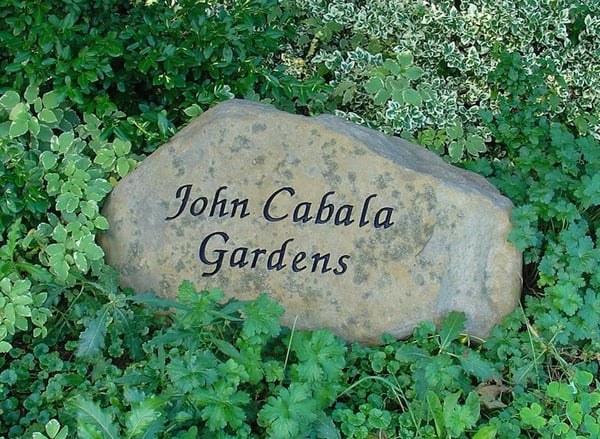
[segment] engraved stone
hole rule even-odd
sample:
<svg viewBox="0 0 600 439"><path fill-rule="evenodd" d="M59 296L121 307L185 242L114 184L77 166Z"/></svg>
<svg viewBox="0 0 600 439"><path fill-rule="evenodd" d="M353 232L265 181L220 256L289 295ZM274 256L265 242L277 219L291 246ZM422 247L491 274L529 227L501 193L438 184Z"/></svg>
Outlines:
<svg viewBox="0 0 600 439"><path fill-rule="evenodd" d="M220 104L203 114L156 151L114 188L103 209L111 229L99 239L109 263L120 271L122 285L143 292L149 290L173 298L181 281L190 279L199 289L219 287L230 297L246 300L265 292L287 309L281 323L309 329L327 327L346 339L371 344L380 342L383 332L404 339L421 319L438 323L452 310L466 312L468 333L485 338L492 327L518 305L521 285L521 254L509 242L511 202L479 175L451 166L423 147L326 115L311 118L282 112L257 103L235 100Z"/></svg>

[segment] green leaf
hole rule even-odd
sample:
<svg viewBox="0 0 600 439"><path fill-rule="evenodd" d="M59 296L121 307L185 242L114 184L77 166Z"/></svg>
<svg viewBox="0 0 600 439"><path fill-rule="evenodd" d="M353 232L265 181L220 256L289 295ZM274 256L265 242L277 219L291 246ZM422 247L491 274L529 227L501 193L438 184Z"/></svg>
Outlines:
<svg viewBox="0 0 600 439"><path fill-rule="evenodd" d="M64 244L55 243L47 246L45 250L47 254L51 257L55 256L60 254L61 255L65 253L65 248ZM62 225L60 226L64 229Z"/></svg>
<svg viewBox="0 0 600 439"><path fill-rule="evenodd" d="M50 438L54 438L58 435L60 428L60 424L56 419L52 419L46 423L45 428L46 433Z"/></svg>
<svg viewBox="0 0 600 439"><path fill-rule="evenodd" d="M90 234L84 236L78 243L78 248L83 251L88 259L93 261L101 259L104 255L103 249L94 242L94 236Z"/></svg>
<svg viewBox="0 0 600 439"><path fill-rule="evenodd" d="M206 351L195 353L184 358L176 357L171 359L166 368L167 373L174 387L178 390L184 393L191 392L196 389L205 387L215 383L220 378L216 369L217 363L217 359L211 351Z"/></svg>
<svg viewBox="0 0 600 439"><path fill-rule="evenodd" d="M581 425L583 418L583 412L582 407L580 404L570 400L567 404L565 412L573 428L577 428Z"/></svg>
<svg viewBox="0 0 600 439"><path fill-rule="evenodd" d="M131 142L122 140L117 138L118 139L115 139L113 143L114 153L119 157L123 157L129 154L131 150Z"/></svg>
<svg viewBox="0 0 600 439"><path fill-rule="evenodd" d="M465 327L466 317L464 312L451 311L447 316L442 323L440 335L440 351L445 351L454 340L458 339Z"/></svg>
<svg viewBox="0 0 600 439"><path fill-rule="evenodd" d="M464 151L464 147L463 142L456 141L452 141L449 145L448 148L448 152L452 162L456 162L459 161L462 156Z"/></svg>
<svg viewBox="0 0 600 439"><path fill-rule="evenodd" d="M378 106L381 106L385 104L391 96L391 92L386 89L382 89L374 96L373 100L374 104Z"/></svg>
<svg viewBox="0 0 600 439"><path fill-rule="evenodd" d="M382 79L378 77L372 77L364 84L365 90L371 94L377 94L380 90L384 89L384 83Z"/></svg>
<svg viewBox="0 0 600 439"><path fill-rule="evenodd" d="M184 109L184 113L191 118L195 118L202 114L203 112L202 108L197 104L192 104L192 105Z"/></svg>
<svg viewBox="0 0 600 439"><path fill-rule="evenodd" d="M9 130L9 135L11 138L15 138L25 134L29 131L29 120L19 119L11 122Z"/></svg>
<svg viewBox="0 0 600 439"><path fill-rule="evenodd" d="M456 124L449 126L446 128L446 132L450 138L454 140L462 138L464 135L463 127L461 123L457 122Z"/></svg>
<svg viewBox="0 0 600 439"><path fill-rule="evenodd" d="M411 52L407 51L403 51L397 55L397 59L401 66L405 68L406 68L413 64L414 58Z"/></svg>
<svg viewBox="0 0 600 439"><path fill-rule="evenodd" d="M5 341L0 341L0 353L7 353L12 349L12 345L9 343Z"/></svg>
<svg viewBox="0 0 600 439"><path fill-rule="evenodd" d="M40 121L47 123L54 123L58 121L58 119L56 115L53 110L45 108L38 113L38 117Z"/></svg>
<svg viewBox="0 0 600 439"><path fill-rule="evenodd" d="M35 137L38 137L39 134L41 129L39 122L37 118L38 117L31 117L28 122L28 129L31 134Z"/></svg>
<svg viewBox="0 0 600 439"><path fill-rule="evenodd" d="M89 201L81 202L80 204L80 208L82 213L88 218L95 218L98 214L98 205L95 201L91 200L87 200Z"/></svg>
<svg viewBox="0 0 600 439"><path fill-rule="evenodd" d="M13 90L9 90L3 94L0 98L0 106L4 107L6 110L10 110L19 104L21 100L19 94Z"/></svg>
<svg viewBox="0 0 600 439"><path fill-rule="evenodd" d="M488 425L481 428L472 436L472 439L495 439L497 434L497 430L496 426L492 425Z"/></svg>
<svg viewBox="0 0 600 439"><path fill-rule="evenodd" d="M542 427L546 424L546 419L539 415L542 413L542 408L539 404L534 402L528 407L523 407L520 411L520 415L521 419L524 424L529 425L536 429L540 429Z"/></svg>
<svg viewBox="0 0 600 439"><path fill-rule="evenodd" d="M423 101L420 94L417 90L410 88L404 90L402 95L405 103L415 106L421 106L423 102Z"/></svg>
<svg viewBox="0 0 600 439"><path fill-rule="evenodd" d="M113 420L113 418L109 411L101 409L95 402L86 400L82 397L78 397L69 404L69 405L74 411L78 421L78 424L88 425L97 429L101 432L103 439L119 439L120 437L118 429Z"/></svg>
<svg viewBox="0 0 600 439"><path fill-rule="evenodd" d="M420 67L416 66L409 66L406 70L406 76L410 79L414 81L418 80L423 74L424 73L422 69Z"/></svg>
<svg viewBox="0 0 600 439"><path fill-rule="evenodd" d="M50 91L50 92L45 93L42 98L42 102L45 109L53 109L59 106L60 103L62 99L62 97L59 92L54 91Z"/></svg>
<svg viewBox="0 0 600 439"><path fill-rule="evenodd" d="M576 390L568 384L560 382L554 381L548 384L546 392L549 397L554 399L561 400L566 402L574 400Z"/></svg>
<svg viewBox="0 0 600 439"><path fill-rule="evenodd" d="M39 87L33 84L30 84L26 89L24 94L24 98L28 104L32 104L38 97L39 93Z"/></svg>
<svg viewBox="0 0 600 439"><path fill-rule="evenodd" d="M15 281L12 287L10 294L11 297L15 297L28 293L31 287L31 281L27 279L20 279L16 281Z"/></svg>
<svg viewBox="0 0 600 439"><path fill-rule="evenodd" d="M98 215L98 216L94 218L93 222L95 227L99 230L103 230L104 231L109 229L109 224L106 218L102 216Z"/></svg>
<svg viewBox="0 0 600 439"><path fill-rule="evenodd" d="M497 372L492 365L481 357L480 353L474 350L466 350L459 358L464 371L477 377L478 381L483 382L488 380L498 373Z"/></svg>
<svg viewBox="0 0 600 439"><path fill-rule="evenodd" d="M61 211L68 213L73 213L78 208L79 204L79 198L70 192L62 194L57 197L56 208Z"/></svg>
<svg viewBox="0 0 600 439"><path fill-rule="evenodd" d="M103 348L109 319L108 312L104 309L98 317L88 322L86 329L81 334L78 343L78 348L76 354L79 357L91 357L99 353L102 348Z"/></svg>
<svg viewBox="0 0 600 439"><path fill-rule="evenodd" d="M116 166L116 170L118 174L120 177L124 177L130 170L129 162L127 158L125 157L120 157L117 159Z"/></svg>
<svg viewBox="0 0 600 439"><path fill-rule="evenodd" d="M19 102L11 109L9 116L9 120L14 121L20 120L21 121L27 121L30 119L31 115L29 110L29 106L23 103Z"/></svg>
<svg viewBox="0 0 600 439"><path fill-rule="evenodd" d="M280 318L283 314L284 310L282 306L269 298L267 294L261 294L258 298L245 304L244 311L245 319L242 332L245 338L249 338L255 335L265 334L271 337L277 336L280 331Z"/></svg>
<svg viewBox="0 0 600 439"><path fill-rule="evenodd" d="M288 438L305 437L303 433L310 428L310 424L316 417L316 405L306 384L292 382L288 388L280 388L277 393L276 397L272 396L268 398L266 403L259 412L258 417L258 422L260 426L266 426L271 438Z"/></svg>
<svg viewBox="0 0 600 439"><path fill-rule="evenodd" d="M387 69L391 73L396 76L399 76L401 73L401 68L397 61L396 61L392 59L386 59L383 64L383 67Z"/></svg>
<svg viewBox="0 0 600 439"><path fill-rule="evenodd" d="M426 399L428 408L431 415L433 419L437 437L444 437L445 427L444 415L442 406L438 395L434 392L429 389L426 393Z"/></svg>
<svg viewBox="0 0 600 439"><path fill-rule="evenodd" d="M73 258L76 266L82 273L86 273L88 271L89 267L88 262L86 257L83 253L79 252L74 252L73 254Z"/></svg>
<svg viewBox="0 0 600 439"><path fill-rule="evenodd" d="M444 400L443 407L445 425L449 433L450 437L458 437L467 429L472 427L478 421L480 414L479 398L475 392L470 392L464 406L461 406L458 401L460 396L460 391L447 396Z"/></svg>
<svg viewBox="0 0 600 439"><path fill-rule="evenodd" d="M75 136L74 132L72 131L66 131L68 132L63 132L58 138L59 149L58 151L62 153L66 153L69 149L73 143Z"/></svg>
<svg viewBox="0 0 600 439"><path fill-rule="evenodd" d="M133 407L126 417L125 425L127 430L127 437L132 438L144 435L148 430L157 420L162 415L158 409L162 403L158 398L147 398L139 404Z"/></svg>
<svg viewBox="0 0 600 439"><path fill-rule="evenodd" d="M111 169L116 158L115 154L112 150L108 149L101 149L97 154L94 160L94 162L101 166L102 168L107 169Z"/></svg>
<svg viewBox="0 0 600 439"><path fill-rule="evenodd" d="M476 156L481 153L485 152L487 148L486 147L484 142L482 138L476 135L468 135L466 139L466 143L465 145L467 150L470 155Z"/></svg>
<svg viewBox="0 0 600 439"><path fill-rule="evenodd" d="M53 168L57 163L58 159L56 155L53 152L49 151L44 151L40 156L40 161L44 170L48 171L49 170Z"/></svg>

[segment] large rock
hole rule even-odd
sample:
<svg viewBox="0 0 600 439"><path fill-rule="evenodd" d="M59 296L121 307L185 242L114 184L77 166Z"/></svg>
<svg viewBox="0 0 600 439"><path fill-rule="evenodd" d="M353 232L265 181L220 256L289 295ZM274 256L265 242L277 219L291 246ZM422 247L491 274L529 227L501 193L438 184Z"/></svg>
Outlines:
<svg viewBox="0 0 600 439"><path fill-rule="evenodd" d="M451 310L466 312L468 333L485 338L492 326L517 306L520 294L521 255L507 240L510 229L511 202L478 175L448 165L426 149L331 116L307 117L288 114L256 103L232 99L206 112L145 160L138 169L120 181L102 210L112 227L100 240L109 263L120 270L122 284L140 292L150 290L173 298L181 281L189 279L199 288L221 287L230 296L249 300L264 291L286 308L283 324L291 326L297 315L297 328L328 327L344 338L367 343L380 343L382 333L406 338L421 319L439 322Z"/></svg>

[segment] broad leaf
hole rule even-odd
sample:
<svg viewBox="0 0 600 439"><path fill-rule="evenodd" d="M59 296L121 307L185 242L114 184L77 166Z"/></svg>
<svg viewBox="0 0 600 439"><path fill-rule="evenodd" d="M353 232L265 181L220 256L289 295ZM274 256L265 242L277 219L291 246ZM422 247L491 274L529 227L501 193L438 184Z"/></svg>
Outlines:
<svg viewBox="0 0 600 439"><path fill-rule="evenodd" d="M440 335L440 351L445 351L449 346L452 342L458 338L465 327L466 317L464 312L460 312L452 311L448 315L442 324Z"/></svg>
<svg viewBox="0 0 600 439"><path fill-rule="evenodd" d="M105 309L99 316L89 322L86 329L81 333L78 344L77 355L79 357L90 357L98 353L104 345L108 322L108 314Z"/></svg>

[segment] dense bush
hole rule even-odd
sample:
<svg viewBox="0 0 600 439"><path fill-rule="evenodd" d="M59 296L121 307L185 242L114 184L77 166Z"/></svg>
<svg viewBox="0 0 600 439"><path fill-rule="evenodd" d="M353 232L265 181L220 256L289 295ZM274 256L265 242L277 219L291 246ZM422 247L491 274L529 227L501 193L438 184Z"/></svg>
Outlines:
<svg viewBox="0 0 600 439"><path fill-rule="evenodd" d="M460 438L600 437L600 394L598 376L600 344L600 288L598 236L600 228L599 61L600 7L597 2L484 0L419 2L288 0L250 0L229 2L0 1L0 188L0 437L171 437ZM484 341L474 342L462 334L465 316L452 312L439 329L424 321L408 341L385 340L383 346L370 348L344 342L326 331L305 332L279 327L280 306L261 296L254 301L221 303L220 290L197 292L189 282L181 285L177 302L120 290L114 270L107 266L94 235L110 227L99 211L113 185L191 118L218 102L232 96L269 102L284 110L308 114L327 111L418 142L452 162L486 176L515 202L513 241L524 252L524 304Z"/></svg>

